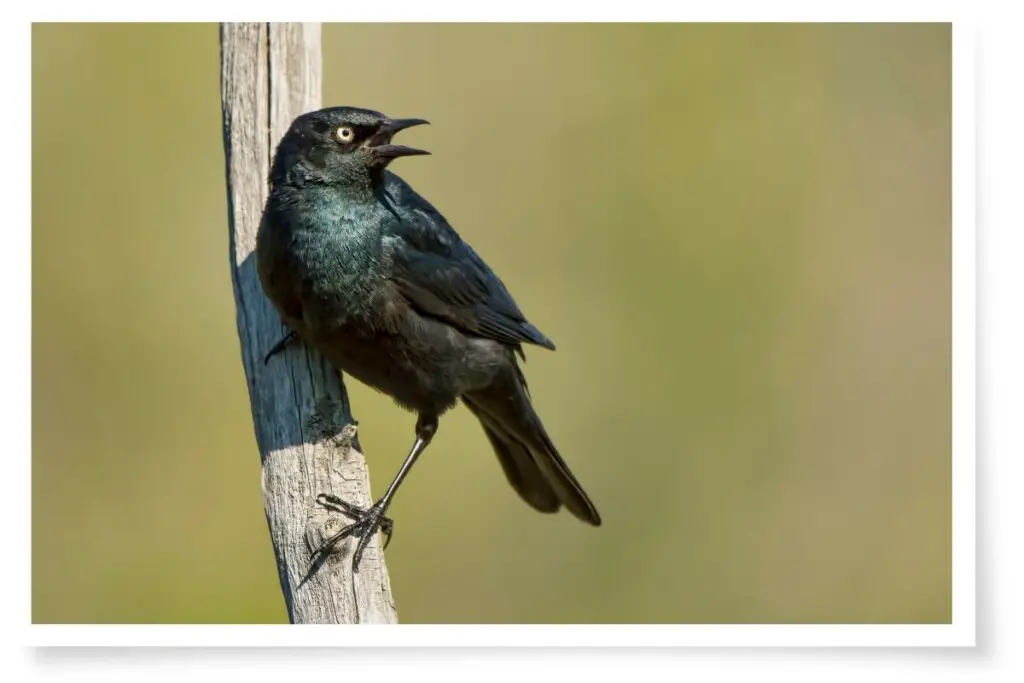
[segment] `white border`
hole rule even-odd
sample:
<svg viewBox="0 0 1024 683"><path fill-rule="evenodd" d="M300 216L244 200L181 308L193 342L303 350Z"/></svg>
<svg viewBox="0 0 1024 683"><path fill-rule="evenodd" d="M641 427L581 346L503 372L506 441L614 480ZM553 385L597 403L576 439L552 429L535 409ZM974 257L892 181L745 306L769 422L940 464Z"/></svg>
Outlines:
<svg viewBox="0 0 1024 683"><path fill-rule="evenodd" d="M952 186L952 380L952 580L953 590L952 613L953 625L969 624L973 644L976 616L976 319L976 200L975 31L958 24L953 29Z"/></svg>
<svg viewBox="0 0 1024 683"><path fill-rule="evenodd" d="M603 2L591 0L519 0L501 3L486 3L469 0L393 0L382 2L347 2L310 0L300 3L283 3L272 0L234 0L227 2L179 0L171 5L159 6L122 0L93 0L89 3L61 0L32 6L37 21L213 21L426 22L738 22L947 22L971 13L960 9L970 3L941 0L909 2L905 0L860 0L851 6L811 0L777 0L767 3L756 0L718 0L714 2L667 2L656 0L631 0L627 3Z"/></svg>
<svg viewBox="0 0 1024 683"><path fill-rule="evenodd" d="M975 230L974 161L975 157L974 84L974 29L958 22L954 28L953 329L953 558L953 625L662 625L504 626L410 625L369 627L329 626L155 626L32 625L27 631L30 645L140 645L249 647L270 646L492 646L496 645L541 646L710 646L851 645L874 646L974 645L975 639L975 422L974 417L975 395ZM721 19L723 13L690 8L685 18ZM883 8L879 15L896 18L884 9L895 3L870 3L872 9ZM567 17L573 14L550 10L542 14L547 18ZM512 14L505 12L505 18L523 19ZM373 19L365 11L359 19ZM448 15L431 12L431 18ZM831 12L819 11L818 19ZM775 19L780 12L769 10Z"/></svg>
<svg viewBox="0 0 1024 683"><path fill-rule="evenodd" d="M673 647L682 645L700 647L852 646L889 647L957 646L974 645L974 625L955 620L954 624L922 625L533 625L300 625L32 625L32 645L112 646L129 645L253 647L333 647L338 645L364 647L479 647L510 646L543 647Z"/></svg>

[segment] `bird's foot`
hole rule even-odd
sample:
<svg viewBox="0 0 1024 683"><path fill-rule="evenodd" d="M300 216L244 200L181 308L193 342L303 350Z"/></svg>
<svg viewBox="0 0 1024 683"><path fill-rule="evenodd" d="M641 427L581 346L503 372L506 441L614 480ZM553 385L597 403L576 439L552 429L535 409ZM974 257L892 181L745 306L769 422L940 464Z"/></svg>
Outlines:
<svg viewBox="0 0 1024 683"><path fill-rule="evenodd" d="M293 331L289 330L287 334L272 347L264 357L264 365L268 364L272 357L283 351L289 346L299 341L298 335Z"/></svg>
<svg viewBox="0 0 1024 683"><path fill-rule="evenodd" d="M349 536L356 536L360 538L353 556L353 571L358 573L358 567L366 546L378 528L385 537L384 550L389 545L392 536L394 525L393 520L385 515L386 506L383 501L379 501L367 509L356 506L346 502L334 495L321 493L317 497L317 502L324 507L352 518L355 522L342 528L323 543L313 554L311 560L315 564L327 555L340 541Z"/></svg>

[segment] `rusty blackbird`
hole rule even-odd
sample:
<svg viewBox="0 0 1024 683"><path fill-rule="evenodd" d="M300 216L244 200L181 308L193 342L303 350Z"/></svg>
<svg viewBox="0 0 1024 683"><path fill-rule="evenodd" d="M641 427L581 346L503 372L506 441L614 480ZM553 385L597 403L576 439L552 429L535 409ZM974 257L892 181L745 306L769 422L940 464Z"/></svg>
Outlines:
<svg viewBox="0 0 1024 683"><path fill-rule="evenodd" d="M355 520L316 551L320 556L349 534L361 538L352 559L356 570L366 544L379 527L390 536L391 520L384 515L398 487L437 431L440 416L461 401L477 416L511 486L526 503L540 512L554 513L564 506L579 519L596 526L602 523L598 512L549 437L533 407L517 357L524 358L523 343L554 349L554 344L525 318L501 280L428 201L387 168L393 159L430 153L391 142L400 130L427 123L421 119L392 119L374 110L333 106L296 117L276 150L270 174L270 190L257 237L257 267L263 288L291 333L267 355L267 360L295 338L318 349L335 368L392 397L401 406L417 414L414 445L384 496L366 511L324 493L317 500L335 505Z"/></svg>

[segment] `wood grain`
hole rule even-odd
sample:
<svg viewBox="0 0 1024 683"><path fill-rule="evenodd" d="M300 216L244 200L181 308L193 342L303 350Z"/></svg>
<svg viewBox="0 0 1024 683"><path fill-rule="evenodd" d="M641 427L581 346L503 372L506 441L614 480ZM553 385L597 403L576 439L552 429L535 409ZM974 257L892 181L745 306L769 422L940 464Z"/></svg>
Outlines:
<svg viewBox="0 0 1024 683"><path fill-rule="evenodd" d="M296 344L264 365L263 356L285 333L279 318L263 292L256 272L254 252L256 236L267 192L267 178L274 147L296 115L321 107L321 33L319 24L226 23L221 25L222 102L229 210L230 264L237 310L237 325L262 468L262 484L266 514L289 618L292 623L393 623L398 622L378 533L371 542L355 575L350 562L356 538L343 541L319 568L310 573L310 554L324 539L351 521L316 504L317 493L333 493L351 504L367 507L372 503L367 467L358 442L347 395L339 374L316 352Z"/></svg>

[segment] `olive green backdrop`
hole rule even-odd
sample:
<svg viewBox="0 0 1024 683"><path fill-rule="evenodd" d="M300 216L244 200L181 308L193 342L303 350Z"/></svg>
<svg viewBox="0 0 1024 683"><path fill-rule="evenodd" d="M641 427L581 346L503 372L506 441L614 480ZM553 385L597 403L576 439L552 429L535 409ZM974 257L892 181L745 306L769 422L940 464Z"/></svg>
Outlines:
<svg viewBox="0 0 1024 683"><path fill-rule="evenodd" d="M433 121L405 141L435 152L393 167L441 209L508 284L526 314L558 344L558 352L531 351L526 368L539 413L606 520L601 529L531 511L509 489L481 431L462 407L451 413L392 507L398 530L387 557L400 618L404 622L938 622L951 620L950 194L951 32L947 25L329 25L324 27L324 103L364 106ZM37 25L33 32L33 617L36 622L283 622L286 618L262 507L259 466L240 358L229 275L217 26L207 25ZM415 418L361 385L349 383L376 494L381 494L410 445Z"/></svg>

